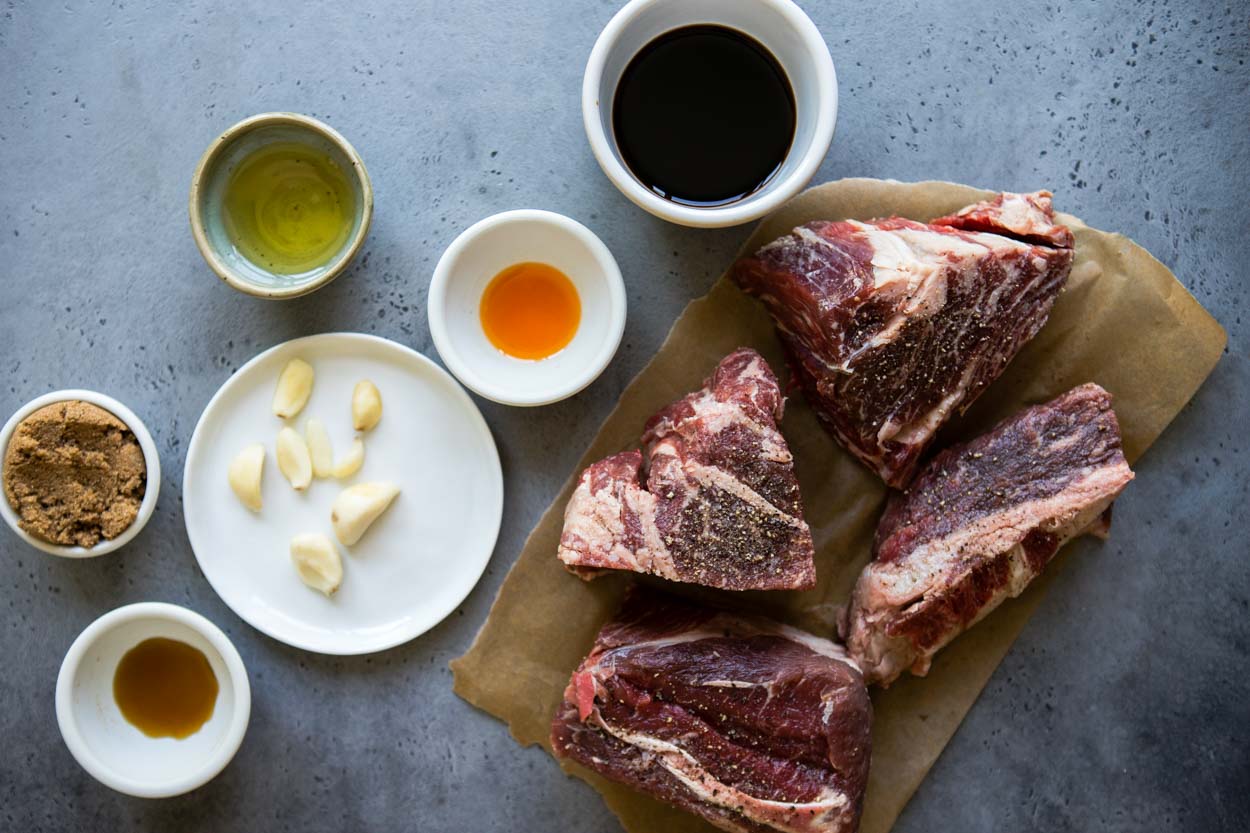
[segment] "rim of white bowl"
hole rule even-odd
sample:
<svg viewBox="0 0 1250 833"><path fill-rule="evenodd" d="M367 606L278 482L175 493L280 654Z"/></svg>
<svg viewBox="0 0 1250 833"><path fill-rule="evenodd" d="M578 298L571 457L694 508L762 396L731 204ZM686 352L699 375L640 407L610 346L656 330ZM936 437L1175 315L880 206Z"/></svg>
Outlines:
<svg viewBox="0 0 1250 833"><path fill-rule="evenodd" d="M81 400L107 410L127 425L139 443L144 457L146 472L145 492L135 519L121 534L112 539L102 540L90 548L54 544L35 537L21 528L17 514L5 496L0 498L0 513L9 527L28 544L46 553L67 558L90 558L113 552L128 543L139 534L153 514L160 492L161 472L159 456L155 443L146 426L133 411L114 398L98 392L82 389L66 389L51 392L38 397L25 404L14 413L0 430L0 457L6 454L9 443L18 424L28 416L42 407L59 402Z"/></svg>
<svg viewBox="0 0 1250 833"><path fill-rule="evenodd" d="M833 138L838 104L837 78L831 55L820 31L803 10L791 0L750 0L779 12L793 27L814 59L818 93L814 102L817 112L813 137L794 170L786 178L767 183L758 197L751 197L719 207L686 206L663 198L644 187L624 165L613 150L614 141L605 132L601 111L613 103L601 101L599 94L607 58L616 47L622 30L643 11L666 0L631 0L616 13L601 32L590 53L582 84L582 109L584 128L594 155L604 173L623 194L641 208L662 219L688 227L717 228L743 224L763 217L795 196L808 184L827 154ZM691 19L687 25L698 24L699 20Z"/></svg>
<svg viewBox="0 0 1250 833"><path fill-rule="evenodd" d="M241 744L250 719L251 693L245 666L236 648L223 631L202 615L178 605L161 602L141 602L117 608L96 619L72 643L63 661L58 675L55 698L57 719L64 740L75 760L94 778L116 791L143 798L163 798L182 794L198 788L219 774L233 758ZM73 688L78 669L83 659L101 636L118 626L141 619L160 619L175 622L190 628L206 639L222 658L234 698L234 710L221 742L213 748L212 753L195 773L174 781L152 784L125 777L106 767L92 751L79 730L73 706Z"/></svg>
<svg viewBox="0 0 1250 833"><path fill-rule="evenodd" d="M432 339L440 357L451 372L461 383L486 399L505 405L533 407L555 403L578 393L598 378L613 358L623 337L627 308L624 282L618 265L610 250L594 232L576 220L558 213L539 209L515 209L494 214L478 221L459 234L441 255L432 277L427 300L427 314ZM466 362L455 348L446 325L445 310L447 287L453 278L453 267L463 253L484 233L499 226L516 222L533 222L546 223L574 236L589 249L599 267L599 277L607 288L610 316L610 328L599 348L580 374L574 375L559 386L520 394L487 382Z"/></svg>

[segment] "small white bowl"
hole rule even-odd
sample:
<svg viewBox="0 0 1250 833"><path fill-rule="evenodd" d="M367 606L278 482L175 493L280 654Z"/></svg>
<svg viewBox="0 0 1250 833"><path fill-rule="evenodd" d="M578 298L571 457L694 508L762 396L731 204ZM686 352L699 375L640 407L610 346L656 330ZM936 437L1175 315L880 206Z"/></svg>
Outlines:
<svg viewBox="0 0 1250 833"><path fill-rule="evenodd" d="M72 389L51 392L29 402L12 415L0 431L0 466L7 450L9 442L18 424L38 409L57 402L79 400L93 404L111 413L127 425L140 444L146 466L146 489L136 517L132 524L115 538L101 541L91 548L57 545L32 536L20 527L18 516L4 495L0 493L0 514L11 529L28 544L49 554L70 558L89 558L110 553L120 548L137 536L153 514L159 496L161 477L160 461L156 446L147 428L135 413L112 397L88 390Z"/></svg>
<svg viewBox="0 0 1250 833"><path fill-rule="evenodd" d="M615 354L623 333L626 314L626 297L620 270L610 251L592 231L570 218L548 211L526 209L503 212L483 219L460 234L445 251L437 265L429 288L428 315L432 339L445 365L464 385L487 399L507 405L535 406L553 403L577 393L597 378ZM557 353L541 360L518 359L502 352L489 341L481 326L479 306L484 289L499 272L513 264L533 261L547 263L564 273L574 283L581 302L581 321L572 342Z"/></svg>
<svg viewBox="0 0 1250 833"><path fill-rule="evenodd" d="M162 798L189 792L215 777L233 758L243 739L250 717L251 695L246 671L237 650L223 632L203 616L173 604L147 602L124 606L105 614L86 628L71 646L61 666L56 689L56 712L61 733L72 755L85 770L103 784L122 793L145 798ZM203 652L218 680L219 692L212 716L198 732L184 739L150 738L124 719L113 697L113 676L123 655L139 643L154 636L179 640Z"/></svg>
<svg viewBox="0 0 1250 833"><path fill-rule="evenodd" d="M655 216L681 225L707 228L732 226L758 219L796 195L811 179L828 151L834 131L838 101L836 73L828 48L816 26L792 0L631 0L606 25L592 49L583 79L582 106L584 126L594 154L605 174L626 197ZM619 79L632 58L647 44L666 31L697 24L718 24L743 32L758 41L774 55L790 80L796 104L796 130L790 150L777 173L761 188L741 201L713 207L688 206L667 200L645 187L627 168L616 145L612 123L613 102Z"/></svg>

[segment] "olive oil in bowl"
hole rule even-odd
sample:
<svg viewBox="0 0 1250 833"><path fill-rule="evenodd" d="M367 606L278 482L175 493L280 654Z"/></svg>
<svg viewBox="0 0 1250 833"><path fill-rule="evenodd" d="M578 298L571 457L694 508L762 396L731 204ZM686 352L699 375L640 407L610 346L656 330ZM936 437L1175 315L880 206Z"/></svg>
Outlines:
<svg viewBox="0 0 1250 833"><path fill-rule="evenodd" d="M223 219L230 242L243 257L267 272L285 275L301 274L325 265L339 253L352 235L356 208L353 189L347 174L331 156L298 142L280 142L261 146L241 160L226 184L223 203Z"/></svg>
<svg viewBox="0 0 1250 833"><path fill-rule="evenodd" d="M264 113L242 120L219 135L203 154L190 184L189 217L196 245L213 272L230 286L249 295L272 299L290 299L316 290L342 274L363 245L372 219L373 189L362 159L345 137L317 119L293 113Z"/></svg>

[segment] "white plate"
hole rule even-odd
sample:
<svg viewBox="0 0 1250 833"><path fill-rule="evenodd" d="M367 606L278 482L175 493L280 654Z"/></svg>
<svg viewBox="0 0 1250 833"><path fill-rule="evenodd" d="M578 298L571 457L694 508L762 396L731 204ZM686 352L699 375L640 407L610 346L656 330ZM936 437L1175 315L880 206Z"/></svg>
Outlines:
<svg viewBox="0 0 1250 833"><path fill-rule="evenodd" d="M203 573L226 604L256 629L292 646L327 654L359 654L387 649L421 635L455 609L477 583L493 551L502 516L502 476L497 450L485 421L465 391L430 359L392 341L364 334L335 333L295 339L265 351L247 363L224 384L204 409L188 449L182 496L188 536ZM325 422L340 457L353 437L349 397L356 382L366 377L377 384L383 399L383 420L365 436L365 462L360 472L348 481L316 480L302 493L295 492L279 472L273 452L278 431L286 423L301 431L313 415ZM345 574L338 592L330 599L303 585L289 558L289 539L302 532L323 532L333 538L330 515L332 501L346 484L387 479L402 487L396 501L353 548L340 547ZM253 514L238 501L227 483L227 467L238 450L257 441L266 445L262 512ZM295 420L283 422L270 410L276 381L286 362L298 356L311 363L316 374L312 397Z"/></svg>

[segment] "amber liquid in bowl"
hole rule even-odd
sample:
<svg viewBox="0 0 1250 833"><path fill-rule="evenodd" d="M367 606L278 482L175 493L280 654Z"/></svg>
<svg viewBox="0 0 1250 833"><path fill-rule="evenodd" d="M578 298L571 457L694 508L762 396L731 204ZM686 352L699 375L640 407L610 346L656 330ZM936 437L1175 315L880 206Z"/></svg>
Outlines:
<svg viewBox="0 0 1250 833"><path fill-rule="evenodd" d="M212 717L219 690L218 681L207 658L201 651L183 642L166 638L150 638L139 643L124 654L115 671L113 685L114 698L125 719L149 737L183 739L197 732Z"/></svg>

